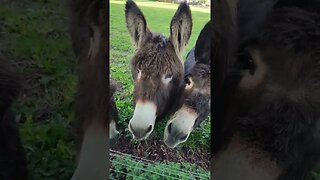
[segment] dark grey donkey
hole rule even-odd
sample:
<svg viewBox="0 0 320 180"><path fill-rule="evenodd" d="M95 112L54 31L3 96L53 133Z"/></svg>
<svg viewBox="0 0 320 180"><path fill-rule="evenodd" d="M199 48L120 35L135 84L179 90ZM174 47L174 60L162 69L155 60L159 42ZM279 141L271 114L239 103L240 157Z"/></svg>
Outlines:
<svg viewBox="0 0 320 180"><path fill-rule="evenodd" d="M185 81L184 88L182 91L181 96L177 99L177 103L179 108L171 117L167 124L165 128L164 137L164 141L166 145L172 148L176 147L179 144L185 142L188 138L191 132L196 128L207 118L210 111L210 86L211 78L210 74L211 54L211 26L209 21L204 27L201 32L199 36L195 47L188 53L187 58L185 62Z"/></svg>

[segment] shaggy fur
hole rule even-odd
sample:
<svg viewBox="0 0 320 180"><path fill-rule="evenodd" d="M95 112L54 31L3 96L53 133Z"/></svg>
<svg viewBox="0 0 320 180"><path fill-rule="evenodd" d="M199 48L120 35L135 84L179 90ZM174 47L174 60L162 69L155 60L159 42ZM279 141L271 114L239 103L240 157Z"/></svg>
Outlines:
<svg viewBox="0 0 320 180"><path fill-rule="evenodd" d="M129 31L137 49L135 54L132 59L131 63L132 67L132 75L135 82L134 99L135 103L139 99L146 100L150 100L156 103L157 109L157 115L161 116L167 113L173 103L172 98L178 95L178 85L183 82L183 68L181 60L181 53L187 44L190 38L192 26L190 9L187 4L183 3L181 4L171 22L170 29L171 34L168 39L159 33L150 32L150 31L147 27L146 21L141 11L133 1L127 1L126 8L126 18ZM169 77L173 77L168 87L165 87L161 82L161 75L165 75ZM141 70L143 74L139 82L135 81L139 70ZM181 30L179 26L185 26L184 33L180 32ZM139 29L143 32L138 33ZM179 25L179 23L187 23L183 24ZM136 26L132 24L140 24Z"/></svg>
<svg viewBox="0 0 320 180"><path fill-rule="evenodd" d="M181 55L190 38L192 26L191 12L188 5L185 3L181 3L170 24L170 36L168 39L159 33L151 32L147 27L146 21L143 14L136 4L132 1L127 1L126 6L126 21L129 32L136 49L136 51L131 61L132 72L132 76L135 82L134 97L134 103L139 99L143 101L147 100L155 102L157 109L157 117L160 117L168 113L172 106L174 97L178 95L180 85L183 81L183 66L181 60ZM164 74L167 77L172 77L172 79L166 88L162 83L161 79ZM139 70L142 72L142 78L137 82L137 77Z"/></svg>
<svg viewBox="0 0 320 180"><path fill-rule="evenodd" d="M161 35L156 35L153 40L145 45L147 51L138 51L132 59L132 75L135 80L138 73L137 69L141 70L143 74L139 83L135 81L134 101L136 102L138 99L147 100L155 101L158 108L158 115L160 116L166 114L172 105L173 103L173 97L177 96L178 90L176 84L180 84L183 79L183 67L180 59L176 55L172 44L167 39L163 40L162 39ZM173 76L171 82L168 87L164 87L161 83L161 76L164 74L168 74L168 76ZM161 42L165 44L164 46L161 46Z"/></svg>
<svg viewBox="0 0 320 180"><path fill-rule="evenodd" d="M198 115L198 117L195 123L194 128L198 127L208 115L210 110L210 104L209 106L210 97L211 89L210 91L211 83L211 67L210 69L211 61L211 33L210 22L208 22L201 32L198 38L196 46L188 53L184 68L185 68L185 83L190 83L190 80L192 80L194 84L191 91L185 89L179 101L180 107L184 104L185 106L190 108L194 110ZM195 89L203 91L198 93Z"/></svg>
<svg viewBox="0 0 320 180"><path fill-rule="evenodd" d="M214 58L214 62L217 66L217 78L213 82L218 96L214 102L214 110L217 131L214 130L214 142L213 147L215 155L223 154L225 148L238 137L251 150L257 152L250 155L275 162L280 173L277 179L305 179L320 157L320 140L319 136L320 104L320 68L319 64L320 60L320 25L319 2L310 0L302 4L297 1L264 1L254 0L244 1L240 0L237 5L237 9L230 9L236 2L225 4L221 1L217 1L220 10L215 11L214 18L217 18L214 31L217 38L214 49L218 49ZM228 44L227 49L218 48L220 42L226 37L228 43L232 41L228 35L223 33L219 27L223 27L221 19L229 19L226 23L231 27L236 24L235 31L231 38L234 38L234 44ZM257 78L255 84L248 84L251 77L261 76L261 78ZM227 10L230 14L225 15L223 10ZM218 32L223 34L219 40Z"/></svg>
<svg viewBox="0 0 320 180"><path fill-rule="evenodd" d="M178 96L175 97L175 103L174 108L175 112L169 119L165 128L164 135L164 141L167 146L173 148L179 144L185 142L188 138L191 132L201 124L208 116L210 109L210 98L211 72L210 68L211 62L211 39L210 39L212 31L210 22L208 22L201 31L196 44L194 48L188 53L187 58L185 62L184 71L185 81Z"/></svg>

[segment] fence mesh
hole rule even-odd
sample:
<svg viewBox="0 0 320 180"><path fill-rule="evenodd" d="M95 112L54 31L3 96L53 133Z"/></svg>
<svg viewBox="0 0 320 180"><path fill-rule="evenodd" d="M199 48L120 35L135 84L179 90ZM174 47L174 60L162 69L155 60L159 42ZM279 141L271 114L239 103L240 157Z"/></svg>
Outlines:
<svg viewBox="0 0 320 180"><path fill-rule="evenodd" d="M143 179L180 180L188 179L197 180L206 180L210 179L210 172L206 171L199 167L195 167L187 164L179 163L162 163L153 161L139 157L117 151L113 150L110 150L110 160L111 164L110 171L110 179L132 179L136 180Z"/></svg>

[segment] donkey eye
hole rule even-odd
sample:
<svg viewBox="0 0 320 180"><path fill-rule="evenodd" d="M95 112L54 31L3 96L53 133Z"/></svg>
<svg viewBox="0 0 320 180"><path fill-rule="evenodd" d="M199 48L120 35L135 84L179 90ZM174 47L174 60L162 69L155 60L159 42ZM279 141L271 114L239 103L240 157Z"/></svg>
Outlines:
<svg viewBox="0 0 320 180"><path fill-rule="evenodd" d="M187 91L191 90L194 85L194 84L191 77L190 76L186 76L188 77L185 77L185 81L186 85L185 83L186 87L185 85L185 90L189 90Z"/></svg>
<svg viewBox="0 0 320 180"><path fill-rule="evenodd" d="M239 59L242 64L242 68L245 69L249 69L251 75L252 73L253 75L255 68L255 66L253 58L248 50L242 50L239 55Z"/></svg>
<svg viewBox="0 0 320 180"><path fill-rule="evenodd" d="M170 74L165 74L167 75L163 75L161 81L162 79L162 82L166 85L168 85L171 80L172 80L173 76Z"/></svg>
<svg viewBox="0 0 320 180"><path fill-rule="evenodd" d="M190 81L189 77L185 77L185 81L186 85L190 85L191 81Z"/></svg>
<svg viewBox="0 0 320 180"><path fill-rule="evenodd" d="M138 73L137 78L138 79L140 79L142 75L142 74L141 70L137 69L137 75Z"/></svg>
<svg viewBox="0 0 320 180"><path fill-rule="evenodd" d="M173 76L171 74L167 74L166 76L165 74L165 79L172 79Z"/></svg>

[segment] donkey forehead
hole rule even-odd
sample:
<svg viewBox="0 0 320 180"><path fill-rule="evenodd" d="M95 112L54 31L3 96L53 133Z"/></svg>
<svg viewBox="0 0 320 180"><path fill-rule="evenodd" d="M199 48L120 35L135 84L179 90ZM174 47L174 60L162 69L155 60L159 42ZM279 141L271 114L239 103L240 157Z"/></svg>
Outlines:
<svg viewBox="0 0 320 180"><path fill-rule="evenodd" d="M149 39L149 43L152 43L156 45L160 45L160 47L166 48L167 46L168 41L169 43L169 39L162 34L161 33L153 32L151 34L151 38Z"/></svg>
<svg viewBox="0 0 320 180"><path fill-rule="evenodd" d="M183 72L183 66L181 61L179 57L173 52L166 50L161 50L150 48L146 48L143 50L141 50L137 52L134 56L132 60L132 64L133 68L136 68L142 71L142 74L149 72L154 75L165 74L172 74L170 75L178 74L182 74Z"/></svg>
<svg viewBox="0 0 320 180"><path fill-rule="evenodd" d="M210 65L199 63L197 63L191 71L190 74L195 77L205 78L206 77L210 77Z"/></svg>
<svg viewBox="0 0 320 180"><path fill-rule="evenodd" d="M207 83L211 81L211 73L210 66L208 65L201 64L197 64L191 71L187 76L191 77L193 80L195 85L200 83L201 85L203 82Z"/></svg>
<svg viewBox="0 0 320 180"><path fill-rule="evenodd" d="M183 71L182 65L173 67L168 64L164 65L154 64L145 64L142 62L140 63L138 63L134 68L138 69L143 77L147 77L148 79L157 77L159 78L163 76L163 75L167 75L169 76L173 75L174 77L181 76L182 79Z"/></svg>

